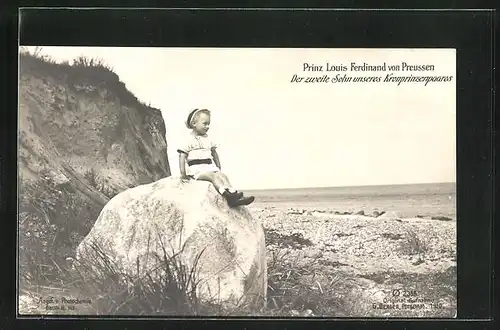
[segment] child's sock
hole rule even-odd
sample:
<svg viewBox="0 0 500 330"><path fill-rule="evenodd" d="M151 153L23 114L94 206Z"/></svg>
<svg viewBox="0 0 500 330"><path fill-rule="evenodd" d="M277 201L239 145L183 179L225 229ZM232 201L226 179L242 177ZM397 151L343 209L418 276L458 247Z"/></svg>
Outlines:
<svg viewBox="0 0 500 330"><path fill-rule="evenodd" d="M223 195L226 190L230 193L234 193L237 191L233 188L224 187L220 186L218 190L221 195Z"/></svg>

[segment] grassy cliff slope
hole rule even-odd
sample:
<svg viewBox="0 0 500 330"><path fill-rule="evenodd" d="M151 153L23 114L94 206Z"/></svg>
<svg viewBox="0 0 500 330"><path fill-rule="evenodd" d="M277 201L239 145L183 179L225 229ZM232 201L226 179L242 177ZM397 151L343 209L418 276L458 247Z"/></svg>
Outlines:
<svg viewBox="0 0 500 330"><path fill-rule="evenodd" d="M165 127L160 110L149 107L142 103L129 91L112 70L100 61L79 57L72 63L56 63L47 58L27 53L20 53L19 95L19 216L20 274L24 281L51 282L53 270L60 266L68 256L72 256L76 246L91 228L100 211L107 201L118 192L137 185L151 182L170 175L165 136Z"/></svg>

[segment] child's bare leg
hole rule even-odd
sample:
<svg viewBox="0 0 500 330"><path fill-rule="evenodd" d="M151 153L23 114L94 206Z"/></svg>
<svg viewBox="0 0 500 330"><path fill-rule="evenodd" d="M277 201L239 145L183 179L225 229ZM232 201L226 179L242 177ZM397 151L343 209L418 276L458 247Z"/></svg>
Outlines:
<svg viewBox="0 0 500 330"><path fill-rule="evenodd" d="M197 179L200 180L211 182L213 184L217 191L220 191L221 188L225 188L227 187L223 184L226 183L218 176L217 176L215 172L206 172L200 174Z"/></svg>
<svg viewBox="0 0 500 330"><path fill-rule="evenodd" d="M223 181L224 186L228 191L239 199L245 200L246 201L250 201L250 203L254 200L254 196L244 197L244 196L243 192L239 191L232 186L229 180L225 174L221 172L216 172L214 176L219 178L222 183Z"/></svg>
<svg viewBox="0 0 500 330"><path fill-rule="evenodd" d="M198 175L197 179L211 182L219 193L226 199L230 207L233 207L241 205L247 205L253 202L255 198L252 196L244 197L242 192L237 192L231 185L226 175L220 172L206 172Z"/></svg>
<svg viewBox="0 0 500 330"><path fill-rule="evenodd" d="M197 180L208 181L212 183L216 189L228 202L230 206L234 206L237 201L243 197L243 193L237 191L230 185L229 181L225 175L220 175L220 172L208 172L199 174Z"/></svg>
<svg viewBox="0 0 500 330"><path fill-rule="evenodd" d="M228 188L230 190L235 190L231 183L230 182L228 178L224 173L220 172L215 172L214 175L222 182L224 187Z"/></svg>
<svg viewBox="0 0 500 330"><path fill-rule="evenodd" d="M229 201L229 199L228 198L228 202L230 206L248 205L250 204L254 201L255 197L253 196L244 196L243 192L237 190L233 187L229 181L229 180L225 174L221 172L216 172L215 175L225 186L227 190L232 196Z"/></svg>

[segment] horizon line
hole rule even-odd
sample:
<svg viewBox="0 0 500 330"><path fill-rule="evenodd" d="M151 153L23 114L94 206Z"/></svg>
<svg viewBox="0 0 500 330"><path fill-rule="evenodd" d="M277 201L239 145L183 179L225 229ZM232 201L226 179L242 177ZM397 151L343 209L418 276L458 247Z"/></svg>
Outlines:
<svg viewBox="0 0 500 330"><path fill-rule="evenodd" d="M456 181L442 181L438 182L434 182L414 183L408 183L386 184L381 184L359 185L352 185L334 186L330 186L296 187L274 188L246 188L244 189L250 191L269 190L279 190L302 189L307 189L338 188L342 188L365 187L373 187L394 186L417 185L443 184L456 184Z"/></svg>

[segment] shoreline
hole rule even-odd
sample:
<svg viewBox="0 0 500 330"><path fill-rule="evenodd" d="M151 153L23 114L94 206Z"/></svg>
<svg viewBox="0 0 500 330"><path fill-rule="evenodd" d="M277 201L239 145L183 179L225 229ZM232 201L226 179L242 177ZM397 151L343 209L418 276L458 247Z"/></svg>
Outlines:
<svg viewBox="0 0 500 330"><path fill-rule="evenodd" d="M451 214L447 212L432 212L402 211L395 208L378 208L374 207L358 208L354 207L348 208L343 208L342 212L340 208L324 206L319 205L318 207L307 205L300 205L300 203L295 203L291 202L287 203L283 202L283 203L260 202L256 200L255 202L248 206L249 210L257 212L269 211L276 212L284 212L287 214L310 215L315 215L320 217L329 216L344 216L348 215L369 217L374 218L379 218L380 216L404 219L423 219L439 221L457 221L456 212Z"/></svg>

